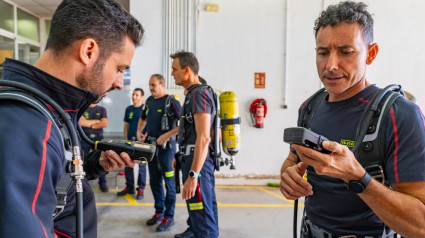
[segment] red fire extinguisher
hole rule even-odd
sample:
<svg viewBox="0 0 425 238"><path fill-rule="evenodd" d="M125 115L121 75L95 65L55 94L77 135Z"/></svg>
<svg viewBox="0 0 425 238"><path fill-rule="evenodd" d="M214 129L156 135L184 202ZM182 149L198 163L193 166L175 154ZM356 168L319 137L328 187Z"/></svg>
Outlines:
<svg viewBox="0 0 425 238"><path fill-rule="evenodd" d="M250 108L251 117L254 125L254 127L261 128L265 127L264 126L264 118L266 117L267 111L267 104L265 99L261 98L254 100L251 105Z"/></svg>

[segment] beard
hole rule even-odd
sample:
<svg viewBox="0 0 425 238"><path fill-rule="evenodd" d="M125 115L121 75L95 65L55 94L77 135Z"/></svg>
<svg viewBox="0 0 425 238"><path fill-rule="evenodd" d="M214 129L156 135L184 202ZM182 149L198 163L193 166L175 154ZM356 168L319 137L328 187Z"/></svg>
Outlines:
<svg viewBox="0 0 425 238"><path fill-rule="evenodd" d="M85 72L77 76L76 80L77 86L83 89L85 89L98 94L100 99L105 92L104 89L103 71L105 64L105 60L99 58L93 67L89 72Z"/></svg>

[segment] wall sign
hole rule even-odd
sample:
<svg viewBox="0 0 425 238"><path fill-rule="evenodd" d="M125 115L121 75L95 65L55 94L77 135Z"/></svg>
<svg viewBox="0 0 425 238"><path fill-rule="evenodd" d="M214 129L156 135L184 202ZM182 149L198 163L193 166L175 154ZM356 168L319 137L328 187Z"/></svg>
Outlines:
<svg viewBox="0 0 425 238"><path fill-rule="evenodd" d="M254 76L254 87L257 88L265 88L266 77L266 73L264 73L256 72Z"/></svg>

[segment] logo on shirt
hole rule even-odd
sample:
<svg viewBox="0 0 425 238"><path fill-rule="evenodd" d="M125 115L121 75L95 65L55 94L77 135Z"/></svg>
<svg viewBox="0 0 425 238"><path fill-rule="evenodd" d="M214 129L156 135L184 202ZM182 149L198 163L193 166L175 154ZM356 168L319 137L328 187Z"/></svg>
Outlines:
<svg viewBox="0 0 425 238"><path fill-rule="evenodd" d="M87 119L89 119L89 113L88 112L84 112L84 117Z"/></svg>
<svg viewBox="0 0 425 238"><path fill-rule="evenodd" d="M129 119L132 119L133 118L133 114L135 113L131 112L129 114Z"/></svg>
<svg viewBox="0 0 425 238"><path fill-rule="evenodd" d="M341 140L340 144L344 145L350 148L353 148L355 144L355 141L348 140L342 139Z"/></svg>

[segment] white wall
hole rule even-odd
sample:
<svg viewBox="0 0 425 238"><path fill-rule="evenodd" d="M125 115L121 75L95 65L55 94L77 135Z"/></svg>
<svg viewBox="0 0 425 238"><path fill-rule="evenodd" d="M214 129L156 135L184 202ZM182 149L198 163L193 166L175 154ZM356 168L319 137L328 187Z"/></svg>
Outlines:
<svg viewBox="0 0 425 238"><path fill-rule="evenodd" d="M300 104L320 87L315 65L315 44L313 32L314 21L324 6L338 2L327 0L216 0L212 1L200 0L200 7L197 55L200 65L200 74L215 88L235 91L238 95L242 121L241 131L242 139L242 146L237 156L237 170L231 171L227 168L223 168L215 175L232 176L277 176L281 165L287 154L289 147L281 141L284 128L296 125L297 111ZM425 0L371 0L366 2L375 19L375 41L380 45L380 51L376 60L368 69L368 80L381 86L393 83L400 83L417 97L419 105L425 105L425 100L422 68L425 63L425 30L422 25L425 20ZM147 80L152 73L162 72L162 48L163 26L162 1L142 0L130 0L130 11L140 20L146 31L144 43L136 52L132 67L133 83L132 87L140 86L147 89ZM268 111L264 129L253 128L248 110L249 105L255 98L264 97L268 103ZM254 89L253 80L254 72L266 72L266 89ZM220 12L203 12L206 3L215 3L220 5ZM285 89L284 79L286 79L286 98L284 94ZM281 108L285 102L288 109Z"/></svg>

